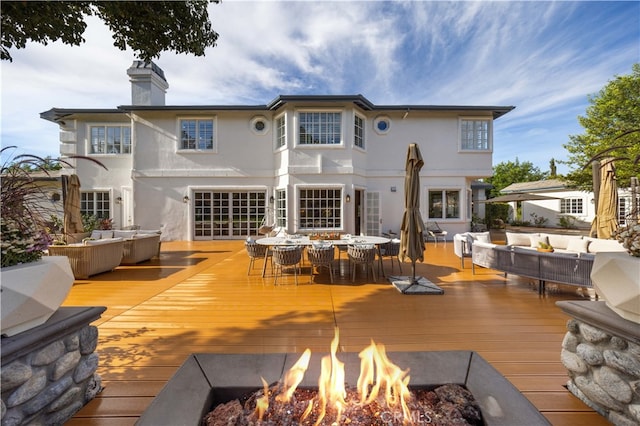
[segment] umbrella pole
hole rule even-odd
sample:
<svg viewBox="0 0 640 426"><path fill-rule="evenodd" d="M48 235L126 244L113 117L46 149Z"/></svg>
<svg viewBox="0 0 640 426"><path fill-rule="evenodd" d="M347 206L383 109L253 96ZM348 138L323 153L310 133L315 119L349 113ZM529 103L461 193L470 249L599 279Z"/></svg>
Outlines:
<svg viewBox="0 0 640 426"><path fill-rule="evenodd" d="M408 286L403 290L402 291L403 294L407 293L413 286L417 286L422 285L419 281L421 277L416 277L415 270L415 265L416 261L412 259L412 273L411 277L407 277L409 278L409 286Z"/></svg>

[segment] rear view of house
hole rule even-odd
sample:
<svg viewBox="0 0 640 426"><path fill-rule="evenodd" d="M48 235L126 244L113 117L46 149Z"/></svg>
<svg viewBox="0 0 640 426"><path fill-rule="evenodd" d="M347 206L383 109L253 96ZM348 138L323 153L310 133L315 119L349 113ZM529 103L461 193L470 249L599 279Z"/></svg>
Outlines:
<svg viewBox="0 0 640 426"><path fill-rule="evenodd" d="M87 155L98 159L107 166L108 172L79 161L74 171L81 179L83 212L114 219L116 227L138 225L146 229L162 228L164 240L199 240L254 237L262 223L274 224L290 233L302 233L322 231L372 235L399 229L404 205L404 167L407 148L410 143L418 143L426 163L421 172L421 211L425 222L435 221L451 235L468 230L474 208L473 201L484 199L484 194L472 187L472 182L492 175L493 121L514 109L510 106L375 105L362 95L282 95L264 105L165 105L165 93L169 86L162 70L155 64L135 61L128 71L132 89L131 104L108 109L54 108L40 115L60 127L60 150L62 155Z"/></svg>

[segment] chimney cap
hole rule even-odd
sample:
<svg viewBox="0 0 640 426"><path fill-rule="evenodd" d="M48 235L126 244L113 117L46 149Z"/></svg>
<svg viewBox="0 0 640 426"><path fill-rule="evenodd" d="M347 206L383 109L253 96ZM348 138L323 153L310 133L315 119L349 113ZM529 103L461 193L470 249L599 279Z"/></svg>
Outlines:
<svg viewBox="0 0 640 426"><path fill-rule="evenodd" d="M165 77L164 72L160 67L153 62L138 60L134 60L132 65L130 69L151 69L151 71L158 75L162 80L167 81Z"/></svg>

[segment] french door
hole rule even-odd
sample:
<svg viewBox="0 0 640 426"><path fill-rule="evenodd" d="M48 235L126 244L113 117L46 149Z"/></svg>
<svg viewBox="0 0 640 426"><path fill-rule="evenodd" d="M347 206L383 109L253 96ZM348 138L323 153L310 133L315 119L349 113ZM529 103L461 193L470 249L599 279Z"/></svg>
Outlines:
<svg viewBox="0 0 640 426"><path fill-rule="evenodd" d="M194 191L194 240L208 240L218 238L240 238L257 235L257 231L266 213L265 203L266 197L266 191L204 191Z"/></svg>

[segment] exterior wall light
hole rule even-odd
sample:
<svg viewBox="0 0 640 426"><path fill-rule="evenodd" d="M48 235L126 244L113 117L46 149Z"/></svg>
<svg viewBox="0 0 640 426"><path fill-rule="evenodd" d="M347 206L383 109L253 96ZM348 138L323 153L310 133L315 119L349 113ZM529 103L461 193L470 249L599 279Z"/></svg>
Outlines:
<svg viewBox="0 0 640 426"><path fill-rule="evenodd" d="M185 195L183 198L183 203L189 203L190 199L189 196Z"/></svg>
<svg viewBox="0 0 640 426"><path fill-rule="evenodd" d="M272 204L276 201L275 200L274 196L270 196L269 199L269 203Z"/></svg>
<svg viewBox="0 0 640 426"><path fill-rule="evenodd" d="M348 193L346 196L346 202L349 203L351 202L351 197Z"/></svg>
<svg viewBox="0 0 640 426"><path fill-rule="evenodd" d="M116 204L121 204L122 202L122 198L121 196L117 196L115 200Z"/></svg>

